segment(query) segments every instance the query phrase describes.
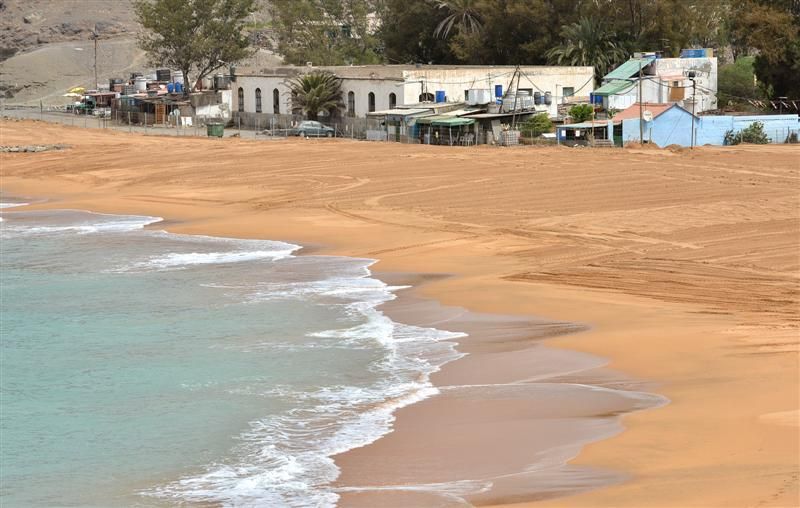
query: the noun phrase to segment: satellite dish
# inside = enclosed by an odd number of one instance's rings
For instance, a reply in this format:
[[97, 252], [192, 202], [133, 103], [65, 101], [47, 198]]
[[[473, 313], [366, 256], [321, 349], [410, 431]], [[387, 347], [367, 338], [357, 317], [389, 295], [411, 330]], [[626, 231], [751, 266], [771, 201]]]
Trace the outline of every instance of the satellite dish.
[[643, 113], [643, 120], [647, 122], [651, 122], [653, 119], [653, 115], [651, 111], [647, 110], [646, 109]]

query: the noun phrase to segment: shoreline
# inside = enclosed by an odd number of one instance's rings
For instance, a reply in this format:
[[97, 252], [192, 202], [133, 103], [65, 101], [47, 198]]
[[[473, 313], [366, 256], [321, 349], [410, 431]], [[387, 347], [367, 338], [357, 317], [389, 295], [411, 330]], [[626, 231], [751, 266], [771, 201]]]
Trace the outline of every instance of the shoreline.
[[[441, 303], [487, 313], [544, 316], [555, 321], [592, 323], [591, 331], [549, 339], [547, 345], [609, 358], [610, 366], [639, 379], [651, 379], [672, 403], [657, 410], [625, 415], [623, 434], [588, 445], [571, 463], [627, 473], [631, 481], [581, 494], [549, 500], [546, 506], [789, 506], [798, 494], [797, 421], [797, 281], [798, 205], [794, 189], [800, 178], [796, 162], [800, 150], [793, 146], [743, 147], [677, 153], [648, 150], [463, 150], [334, 142], [306, 143], [293, 140], [266, 146], [241, 140], [165, 140], [20, 122], [2, 133], [11, 139], [69, 142], [76, 148], [60, 153], [2, 155], [4, 187], [20, 194], [70, 196], [70, 203], [91, 210], [149, 215], [150, 209], [181, 222], [172, 231], [249, 238], [283, 238], [293, 243], [327, 245], [322, 252], [381, 259], [374, 272], [452, 273], [456, 276], [428, 282], [418, 292]], [[128, 150], [154, 150], [166, 145], [180, 165], [144, 164]], [[486, 503], [519, 503], [524, 497], [511, 496]], [[603, 160], [602, 173], [595, 172], [596, 159]], [[569, 187], [569, 200], [557, 191]], [[495, 172], [499, 159], [506, 170]]]
[[[463, 356], [446, 363], [429, 377], [435, 393], [393, 410], [393, 426], [375, 442], [357, 446], [332, 456], [341, 474], [330, 487], [341, 496], [338, 506], [439, 506], [441, 502], [483, 504], [511, 498], [549, 499], [623, 482], [625, 475], [589, 467], [571, 467], [567, 465], [585, 445], [622, 432], [621, 415], [660, 406], [669, 402], [658, 396], [629, 389], [637, 382], [603, 370], [608, 360], [576, 352], [549, 348], [543, 344], [554, 337], [588, 331], [587, 325], [549, 321], [536, 317], [476, 313], [463, 308], [442, 305], [435, 300], [418, 294], [430, 282], [450, 278], [445, 274], [378, 272], [371, 269], [369, 276], [391, 286], [408, 286], [394, 291], [395, 298], [375, 308], [397, 323], [466, 334], [464, 338], [448, 339]], [[498, 458], [489, 465], [479, 447], [459, 451], [460, 446], [440, 444], [444, 426], [468, 422], [473, 409], [462, 409], [458, 417], [452, 418], [453, 404], [493, 406], [492, 413], [512, 412], [525, 420], [524, 428], [505, 429], [504, 452], [497, 454], [498, 441], [490, 443]], [[119, 212], [103, 212], [63, 207], [44, 196], [26, 196], [10, 213], [43, 210], [69, 210], [126, 216]], [[444, 452], [452, 462], [446, 469], [451, 476], [441, 481], [429, 481], [438, 471], [419, 468]], [[393, 464], [393, 470], [377, 472], [381, 456], [395, 456], [412, 441], [424, 443]], [[148, 217], [160, 219], [143, 227], [174, 233], [181, 223], [154, 210]], [[312, 256], [331, 249], [323, 245], [299, 245], [293, 256]], [[458, 437], [458, 441], [480, 442], [482, 427]], [[528, 431], [538, 427], [538, 440], [525, 446]], [[382, 442], [400, 430], [401, 435]], [[439, 426], [436, 435], [429, 429]], [[473, 371], [480, 364], [481, 374]], [[478, 475], [472, 479], [460, 475]]]

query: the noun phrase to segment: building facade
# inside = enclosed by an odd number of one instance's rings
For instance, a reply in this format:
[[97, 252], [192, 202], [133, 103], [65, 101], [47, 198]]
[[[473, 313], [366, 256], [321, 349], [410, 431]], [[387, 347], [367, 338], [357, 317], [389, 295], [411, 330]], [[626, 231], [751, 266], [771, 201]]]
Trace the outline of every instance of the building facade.
[[504, 96], [510, 90], [521, 95], [541, 95], [542, 103], [535, 107], [555, 118], [558, 113], [558, 104], [568, 98], [588, 97], [594, 88], [593, 67], [572, 67], [530, 66], [517, 68], [512, 66], [371, 65], [366, 66], [302, 67], [282, 67], [257, 70], [238, 70], [231, 84], [233, 92], [233, 112], [244, 118], [256, 114], [286, 115], [293, 114], [288, 80], [298, 75], [320, 70], [331, 72], [342, 79], [344, 109], [341, 115], [353, 118], [366, 118], [368, 113], [421, 103], [442, 102], [469, 102], [469, 91], [494, 103], [497, 90]]
[[640, 101], [649, 103], [675, 103], [692, 112], [693, 106], [695, 113], [717, 109], [717, 59], [713, 57], [659, 58], [652, 54], [630, 59], [603, 77], [603, 85], [592, 93], [597, 98], [596, 103], [602, 101], [603, 108], [621, 111]]

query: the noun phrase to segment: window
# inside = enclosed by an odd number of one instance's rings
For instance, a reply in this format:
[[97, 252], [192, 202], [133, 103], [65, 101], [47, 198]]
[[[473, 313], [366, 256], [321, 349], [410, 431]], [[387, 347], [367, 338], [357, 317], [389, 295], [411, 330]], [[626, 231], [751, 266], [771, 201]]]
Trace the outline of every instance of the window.
[[347, 112], [349, 117], [355, 117], [355, 96], [354, 92], [350, 91], [349, 93], [348, 91], [348, 99]]
[[464, 90], [464, 97], [465, 101], [469, 101], [469, 90]]
[[276, 114], [280, 114], [280, 96], [279, 91], [276, 87], [272, 92], [273, 98], [273, 113]]
[[562, 92], [563, 98], [575, 96], [574, 95], [574, 87], [564, 87]]
[[238, 102], [238, 111], [240, 112], [244, 112], [244, 93], [243, 88], [239, 87], [238, 90], [237, 96]]
[[368, 111], [370, 112], [374, 112], [375, 110], [375, 94], [371, 91], [368, 95]]
[[685, 97], [685, 90], [682, 86], [682, 82], [678, 80], [671, 82], [671, 86], [669, 89], [669, 101], [673, 102], [682, 101]]
[[392, 109], [396, 107], [396, 102], [397, 104], [396, 98], [396, 94], [394, 93], [390, 93], [389, 96], [389, 108]]
[[256, 88], [255, 93], [255, 109], [256, 113], [261, 113], [262, 111], [262, 99], [261, 92], [260, 88]]
[[430, 93], [421, 93], [419, 97], [419, 102], [433, 102], [434, 100], [434, 95]]

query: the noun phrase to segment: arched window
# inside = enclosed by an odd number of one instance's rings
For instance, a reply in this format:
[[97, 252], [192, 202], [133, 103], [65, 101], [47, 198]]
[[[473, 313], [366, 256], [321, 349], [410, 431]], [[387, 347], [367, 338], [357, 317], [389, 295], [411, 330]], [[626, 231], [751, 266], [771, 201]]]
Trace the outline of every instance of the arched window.
[[394, 93], [390, 93], [389, 96], [389, 108], [392, 109], [396, 107], [396, 94]]
[[239, 87], [238, 90], [237, 97], [238, 101], [238, 111], [240, 112], [244, 112], [244, 93], [243, 88]]
[[273, 113], [276, 114], [280, 114], [280, 96], [279, 91], [276, 87], [272, 92], [273, 98]]
[[262, 99], [261, 92], [260, 88], [256, 88], [255, 93], [255, 108], [256, 113], [261, 113], [262, 111]]
[[355, 117], [355, 96], [354, 92], [350, 91], [349, 93], [348, 91], [348, 99], [347, 112], [349, 117]]
[[370, 112], [374, 112], [375, 110], [375, 95], [373, 92], [369, 92], [368, 97], [368, 111]]
[[434, 95], [430, 93], [424, 93], [419, 95], [419, 102], [433, 102], [434, 100]]

